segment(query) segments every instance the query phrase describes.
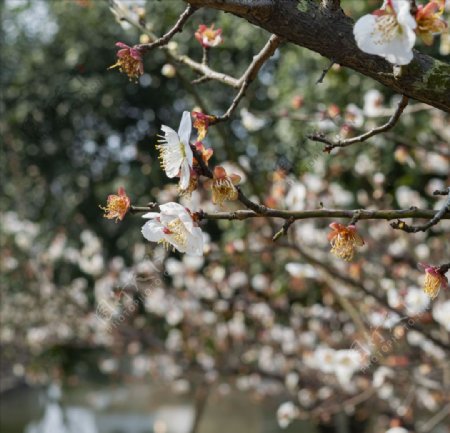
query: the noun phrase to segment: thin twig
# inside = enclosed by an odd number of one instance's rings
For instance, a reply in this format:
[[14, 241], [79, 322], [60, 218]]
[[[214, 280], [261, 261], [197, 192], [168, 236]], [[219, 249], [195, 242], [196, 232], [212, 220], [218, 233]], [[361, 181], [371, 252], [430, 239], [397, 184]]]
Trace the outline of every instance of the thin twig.
[[355, 143], [362, 142], [375, 135], [382, 133], [391, 129], [395, 126], [408, 103], [409, 98], [403, 95], [400, 101], [396, 110], [388, 122], [381, 126], [374, 128], [367, 132], [361, 135], [347, 139], [342, 139], [332, 140], [328, 138], [322, 133], [317, 133], [309, 135], [308, 138], [314, 141], [325, 143], [327, 145], [324, 149], [325, 152], [329, 152], [333, 149], [337, 147], [345, 147], [351, 145]]
[[239, 89], [230, 106], [224, 114], [216, 117], [215, 124], [229, 119], [232, 114], [237, 107], [240, 101], [244, 95], [247, 89], [252, 82], [256, 78], [259, 71], [264, 64], [274, 53], [283, 40], [283, 39], [276, 35], [272, 35], [268, 41], [259, 53], [253, 57], [253, 60], [239, 80]]
[[390, 224], [394, 229], [398, 229], [410, 233], [425, 232], [433, 226], [439, 223], [450, 210], [450, 186], [447, 190], [448, 197], [444, 205], [435, 215], [431, 220], [424, 224], [415, 226], [406, 224], [406, 223], [400, 220], [394, 222]]
[[173, 37], [177, 33], [182, 32], [184, 24], [186, 23], [189, 18], [197, 9], [189, 4], [184, 11], [180, 16], [178, 20], [173, 27], [165, 35], [158, 39], [150, 43], [136, 45], [134, 48], [138, 50], [142, 53], [148, 52], [150, 50], [167, 44]]
[[279, 239], [281, 237], [287, 235], [288, 231], [290, 227], [295, 221], [295, 219], [293, 218], [289, 218], [291, 219], [286, 220], [281, 229], [273, 236], [272, 240], [275, 241]]
[[323, 81], [325, 77], [330, 70], [333, 66], [335, 63], [333, 59], [332, 58], [329, 64], [326, 68], [322, 70], [322, 72], [319, 78], [316, 82], [316, 84], [320, 84], [324, 82]]

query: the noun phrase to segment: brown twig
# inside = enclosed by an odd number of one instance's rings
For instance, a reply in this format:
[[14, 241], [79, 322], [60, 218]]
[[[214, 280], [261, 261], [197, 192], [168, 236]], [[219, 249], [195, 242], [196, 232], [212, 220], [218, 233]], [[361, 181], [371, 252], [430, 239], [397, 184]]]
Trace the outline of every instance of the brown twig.
[[[351, 210], [323, 209], [296, 211], [283, 210], [270, 208], [253, 202], [246, 197], [242, 192], [238, 186], [239, 195], [239, 200], [250, 210], [240, 210], [228, 212], [222, 212], [202, 213], [202, 218], [212, 220], [244, 220], [252, 218], [265, 217], [278, 218], [288, 220], [319, 219], [323, 218], [330, 219], [344, 218], [348, 219], [352, 219], [355, 214], [359, 214], [358, 220], [391, 220], [399, 218], [416, 218], [431, 219], [436, 215], [436, 211], [415, 208], [403, 210], [367, 210], [363, 209]], [[147, 212], [151, 210], [151, 207], [145, 206], [133, 206], [135, 212]], [[450, 219], [450, 210], [443, 215], [442, 219]]]
[[291, 219], [286, 220], [281, 229], [273, 236], [272, 240], [275, 241], [279, 239], [281, 237], [287, 235], [288, 231], [290, 227], [295, 221], [295, 219], [293, 218], [289, 218]]
[[185, 10], [180, 16], [178, 20], [172, 28], [164, 35], [160, 38], [152, 42], [145, 44], [140, 44], [133, 47], [138, 50], [142, 53], [145, 53], [152, 49], [166, 45], [173, 37], [177, 33], [182, 32], [184, 25], [190, 17], [198, 9], [192, 6], [189, 3]]
[[406, 223], [400, 220], [394, 222], [390, 224], [394, 229], [398, 229], [410, 233], [424, 232], [440, 222], [446, 214], [450, 212], [450, 186], [447, 190], [448, 197], [444, 205], [434, 216], [431, 220], [424, 224], [415, 226], [406, 224]]
[[333, 66], [335, 63], [333, 59], [332, 58], [329, 64], [326, 68], [322, 70], [322, 72], [319, 78], [316, 82], [316, 84], [320, 84], [324, 82], [323, 81], [325, 77], [330, 70]]
[[337, 147], [345, 147], [351, 145], [355, 143], [362, 142], [373, 136], [387, 131], [391, 129], [395, 126], [408, 103], [409, 98], [403, 95], [400, 101], [396, 110], [390, 119], [386, 123], [381, 126], [374, 128], [367, 132], [361, 135], [347, 139], [342, 139], [332, 140], [328, 138], [322, 133], [317, 133], [309, 135], [308, 138], [314, 141], [325, 143], [327, 145], [324, 149], [324, 152], [329, 152], [333, 149]]
[[237, 107], [240, 101], [244, 95], [247, 89], [252, 82], [256, 78], [259, 71], [264, 64], [275, 52], [278, 47], [281, 43], [283, 39], [273, 34], [259, 53], [253, 57], [253, 60], [239, 80], [239, 89], [230, 106], [224, 114], [216, 117], [215, 124], [229, 119], [232, 114]]

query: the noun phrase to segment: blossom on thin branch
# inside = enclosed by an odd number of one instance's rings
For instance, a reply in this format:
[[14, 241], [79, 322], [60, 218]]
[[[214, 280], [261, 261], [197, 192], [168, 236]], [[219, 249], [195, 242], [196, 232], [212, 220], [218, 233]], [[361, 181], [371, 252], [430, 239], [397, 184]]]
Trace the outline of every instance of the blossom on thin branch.
[[237, 200], [238, 196], [238, 191], [235, 185], [237, 185], [241, 179], [239, 175], [233, 174], [228, 175], [223, 167], [219, 166], [215, 166], [213, 174], [213, 179], [209, 179], [204, 183], [207, 188], [212, 190], [212, 199], [213, 203], [222, 206], [224, 201], [227, 200], [232, 201]]
[[189, 143], [192, 127], [190, 113], [187, 111], [183, 112], [181, 123], [177, 133], [171, 128], [163, 124], [161, 128], [164, 133], [156, 147], [160, 153], [161, 166], [169, 178], [180, 177], [180, 182], [179, 186], [181, 190], [186, 190], [189, 186], [191, 174], [191, 170], [193, 166], [193, 154]]
[[373, 54], [383, 57], [389, 62], [396, 65], [405, 65], [411, 62], [413, 55], [412, 49], [415, 43], [416, 37], [415, 31], [417, 24], [410, 12], [410, 2], [403, 0], [386, 0], [382, 8], [362, 17], [356, 22], [353, 30], [356, 41], [359, 48], [366, 53]]
[[177, 250], [188, 255], [200, 256], [203, 255], [203, 235], [201, 229], [197, 227], [190, 211], [190, 210], [175, 202], [170, 202], [160, 206], [160, 212], [150, 212], [143, 215], [143, 218], [150, 219], [144, 225], [141, 230], [144, 237], [151, 242], [157, 242], [162, 244], [167, 248], [172, 247]]
[[437, 266], [432, 266], [427, 264], [423, 264], [419, 263], [419, 267], [425, 271], [425, 278], [423, 288], [424, 292], [428, 295], [430, 299], [435, 299], [438, 295], [441, 288], [448, 288], [448, 280], [443, 271]]
[[329, 225], [332, 230], [328, 235], [328, 239], [332, 247], [331, 252], [338, 257], [348, 261], [352, 260], [356, 247], [364, 246], [364, 241], [361, 236], [357, 232], [356, 227], [353, 225], [345, 226], [339, 223], [334, 222]]
[[198, 28], [198, 29], [195, 33], [195, 37], [200, 44], [205, 48], [209, 48], [217, 46], [224, 41], [221, 35], [223, 29], [214, 29], [214, 23], [209, 27], [201, 23]]
[[108, 219], [116, 219], [116, 222], [123, 220], [130, 207], [130, 198], [126, 194], [124, 187], [118, 187], [118, 195], [109, 195], [107, 198], [107, 203], [105, 207], [99, 206], [105, 212], [104, 217]]
[[136, 81], [144, 72], [143, 61], [142, 55], [140, 51], [121, 42], [117, 42], [116, 45], [117, 47], [121, 48], [117, 53], [117, 62], [113, 65], [107, 69], [119, 68], [119, 71], [126, 74], [132, 80]]

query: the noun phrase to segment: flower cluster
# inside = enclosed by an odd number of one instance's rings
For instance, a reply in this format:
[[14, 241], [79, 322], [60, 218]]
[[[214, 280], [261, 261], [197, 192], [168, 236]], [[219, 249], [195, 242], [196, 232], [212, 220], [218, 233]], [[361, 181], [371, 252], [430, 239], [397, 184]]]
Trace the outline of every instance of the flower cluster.
[[371, 14], [363, 16], [354, 25], [354, 36], [359, 48], [366, 53], [378, 55], [384, 58], [389, 62], [396, 65], [405, 65], [411, 62], [413, 55], [412, 49], [416, 41], [416, 33], [420, 36], [424, 42], [429, 45], [432, 43], [434, 34], [442, 33], [448, 25], [440, 17], [444, 10], [444, 0], [432, 0], [425, 6], [419, 5], [413, 17], [411, 13], [409, 0], [385, 0], [381, 9], [376, 10]]

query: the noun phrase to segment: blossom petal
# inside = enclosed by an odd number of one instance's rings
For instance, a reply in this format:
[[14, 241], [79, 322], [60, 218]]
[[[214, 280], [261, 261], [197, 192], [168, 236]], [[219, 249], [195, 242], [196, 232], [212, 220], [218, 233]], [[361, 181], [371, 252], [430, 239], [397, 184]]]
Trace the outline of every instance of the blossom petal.
[[143, 215], [142, 214], [142, 218], [147, 219], [154, 219], [159, 217], [160, 215], [160, 213], [156, 212], [149, 212]]
[[158, 222], [155, 220], [150, 220], [143, 225], [141, 229], [142, 234], [144, 238], [152, 242], [157, 242], [164, 238], [163, 226]]
[[189, 142], [192, 129], [192, 125], [190, 112], [186, 111], [184, 111], [182, 117], [182, 118], [178, 132], [178, 136], [179, 136], [181, 142], [186, 145], [189, 145]]
[[189, 237], [189, 240], [186, 249], [186, 254], [196, 256], [203, 256], [203, 235], [201, 229], [198, 227], [194, 227], [191, 233], [193, 235]]
[[185, 159], [184, 159], [181, 165], [180, 182], [180, 187], [183, 191], [189, 187], [190, 177], [190, 167], [187, 160]]

